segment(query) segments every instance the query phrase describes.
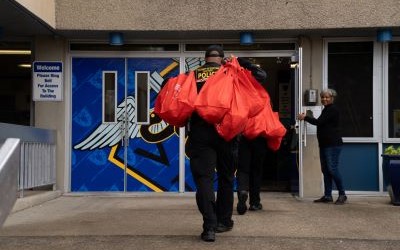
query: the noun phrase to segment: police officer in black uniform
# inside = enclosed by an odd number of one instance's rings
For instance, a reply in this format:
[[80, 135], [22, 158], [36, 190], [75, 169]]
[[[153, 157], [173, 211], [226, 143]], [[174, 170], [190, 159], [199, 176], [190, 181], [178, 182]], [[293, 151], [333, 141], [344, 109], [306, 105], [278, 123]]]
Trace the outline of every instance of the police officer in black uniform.
[[[215, 242], [215, 233], [227, 232], [233, 228], [232, 212], [233, 208], [234, 194], [233, 187], [235, 166], [232, 161], [232, 142], [226, 142], [223, 138], [219, 136], [213, 124], [210, 124], [203, 120], [195, 111], [189, 121], [189, 148], [190, 164], [192, 173], [197, 190], [196, 195], [197, 206], [203, 217], [203, 231], [201, 235], [201, 239], [208, 242]], [[195, 71], [197, 87], [198, 93], [209, 76], [213, 75], [220, 67], [223, 62], [224, 52], [221, 46], [216, 45], [212, 45], [207, 48], [205, 55], [205, 59], [206, 63]], [[214, 182], [215, 170], [217, 171], [218, 187], [216, 199], [214, 192]]]

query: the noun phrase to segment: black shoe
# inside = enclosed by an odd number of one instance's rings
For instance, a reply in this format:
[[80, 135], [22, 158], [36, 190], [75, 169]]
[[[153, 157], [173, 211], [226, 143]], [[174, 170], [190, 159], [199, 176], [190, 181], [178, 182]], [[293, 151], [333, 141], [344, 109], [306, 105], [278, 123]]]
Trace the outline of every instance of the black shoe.
[[238, 197], [237, 210], [238, 214], [241, 215], [245, 214], [247, 210], [247, 207], [246, 202], [248, 198], [248, 192], [244, 190], [242, 190], [237, 192]]
[[347, 196], [345, 195], [339, 195], [339, 196], [335, 203], [337, 205], [341, 205], [345, 204], [347, 200]]
[[251, 204], [249, 208], [249, 210], [253, 211], [262, 210], [263, 207], [261, 203], [257, 203], [259, 204]]
[[215, 231], [212, 229], [206, 229], [208, 230], [204, 230], [201, 234], [201, 238], [203, 241], [210, 242], [214, 242], [215, 240]]
[[218, 223], [215, 231], [217, 232], [215, 233], [221, 233], [226, 232], [232, 230], [234, 222], [232, 220], [231, 223], [228, 224]]
[[326, 203], [333, 202], [333, 198], [330, 196], [322, 196], [322, 197], [316, 200], [313, 201], [316, 203]]

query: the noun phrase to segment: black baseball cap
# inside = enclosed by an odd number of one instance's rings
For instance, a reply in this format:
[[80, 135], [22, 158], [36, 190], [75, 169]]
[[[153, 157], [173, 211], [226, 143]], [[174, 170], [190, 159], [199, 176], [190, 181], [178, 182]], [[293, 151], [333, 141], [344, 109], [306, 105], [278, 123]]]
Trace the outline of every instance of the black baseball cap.
[[224, 57], [224, 51], [222, 47], [223, 46], [217, 45], [210, 45], [207, 49], [206, 48], [205, 57]]

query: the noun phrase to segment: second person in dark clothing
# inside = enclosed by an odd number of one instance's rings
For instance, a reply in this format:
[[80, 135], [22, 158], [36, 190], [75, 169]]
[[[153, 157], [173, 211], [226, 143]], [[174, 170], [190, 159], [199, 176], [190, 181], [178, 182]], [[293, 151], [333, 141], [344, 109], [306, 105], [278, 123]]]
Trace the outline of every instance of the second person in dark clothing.
[[[245, 214], [247, 210], [247, 200], [249, 197], [249, 210], [254, 211], [261, 210], [262, 206], [260, 196], [260, 191], [262, 179], [264, 162], [267, 151], [267, 146], [266, 139], [260, 136], [250, 140], [242, 136], [241, 135], [239, 145], [239, 161], [237, 173], [237, 197], [238, 195], [237, 211], [239, 215]], [[238, 57], [239, 64], [246, 69], [250, 70], [255, 79], [261, 84], [265, 83], [267, 76], [266, 72], [258, 66], [243, 58]]]

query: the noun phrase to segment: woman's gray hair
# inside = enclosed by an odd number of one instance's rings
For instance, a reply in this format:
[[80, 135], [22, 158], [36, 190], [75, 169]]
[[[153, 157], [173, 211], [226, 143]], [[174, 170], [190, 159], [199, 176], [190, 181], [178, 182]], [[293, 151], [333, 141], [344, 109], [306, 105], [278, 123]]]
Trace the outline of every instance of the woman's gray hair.
[[327, 94], [334, 98], [337, 96], [337, 92], [335, 90], [331, 89], [327, 88], [329, 89], [325, 89], [321, 91], [320, 95], [322, 98], [322, 95]]

